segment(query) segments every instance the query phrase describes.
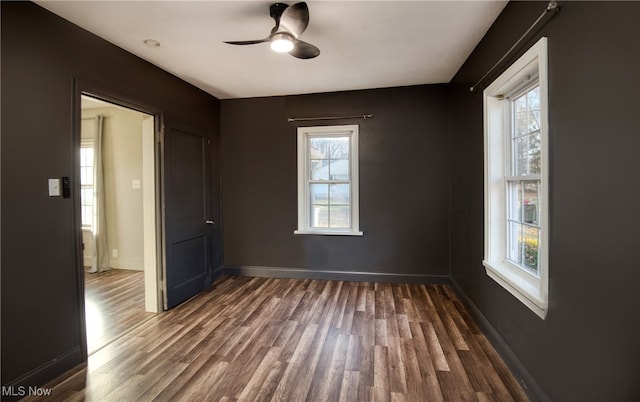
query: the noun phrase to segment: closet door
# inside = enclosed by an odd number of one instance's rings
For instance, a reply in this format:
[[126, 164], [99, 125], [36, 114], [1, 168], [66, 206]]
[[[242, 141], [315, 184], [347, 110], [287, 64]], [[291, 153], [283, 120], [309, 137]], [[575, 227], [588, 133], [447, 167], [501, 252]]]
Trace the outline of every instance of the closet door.
[[166, 273], [165, 290], [165, 308], [169, 309], [197, 294], [210, 286], [212, 282], [211, 251], [212, 228], [213, 224], [209, 215], [210, 205], [208, 186], [210, 182], [208, 175], [210, 169], [207, 168], [208, 152], [207, 140], [203, 134], [168, 128], [165, 132], [164, 140], [165, 186], [165, 269]]

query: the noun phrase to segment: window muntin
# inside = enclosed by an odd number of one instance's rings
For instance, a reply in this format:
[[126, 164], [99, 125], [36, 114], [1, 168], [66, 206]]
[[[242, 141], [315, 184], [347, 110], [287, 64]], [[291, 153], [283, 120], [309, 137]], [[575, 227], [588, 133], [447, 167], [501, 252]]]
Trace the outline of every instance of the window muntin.
[[357, 143], [358, 125], [345, 126], [302, 127], [298, 129], [298, 228], [295, 233], [300, 234], [336, 234], [361, 235], [358, 226], [358, 174]]

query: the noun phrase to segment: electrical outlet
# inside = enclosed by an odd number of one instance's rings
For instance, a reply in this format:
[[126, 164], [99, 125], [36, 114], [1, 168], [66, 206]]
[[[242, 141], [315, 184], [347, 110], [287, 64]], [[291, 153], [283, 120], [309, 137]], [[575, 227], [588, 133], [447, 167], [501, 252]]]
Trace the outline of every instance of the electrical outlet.
[[112, 252], [112, 256], [113, 258], [117, 258], [118, 256], [118, 251], [117, 249], [113, 249]]
[[141, 187], [141, 181], [139, 179], [136, 179], [132, 180], [132, 188], [135, 189], [140, 189]]

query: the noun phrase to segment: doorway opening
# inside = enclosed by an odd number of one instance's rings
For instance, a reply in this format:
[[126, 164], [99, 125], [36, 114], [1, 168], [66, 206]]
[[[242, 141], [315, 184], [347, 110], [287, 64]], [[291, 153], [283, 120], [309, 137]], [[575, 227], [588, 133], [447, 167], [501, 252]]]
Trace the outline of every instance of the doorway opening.
[[82, 261], [84, 276], [87, 352], [89, 356], [149, 319], [162, 309], [163, 304], [160, 282], [162, 277], [161, 262], [158, 257], [160, 224], [158, 217], [158, 194], [156, 135], [154, 116], [83, 93], [81, 97], [80, 136], [80, 207], [82, 231]]

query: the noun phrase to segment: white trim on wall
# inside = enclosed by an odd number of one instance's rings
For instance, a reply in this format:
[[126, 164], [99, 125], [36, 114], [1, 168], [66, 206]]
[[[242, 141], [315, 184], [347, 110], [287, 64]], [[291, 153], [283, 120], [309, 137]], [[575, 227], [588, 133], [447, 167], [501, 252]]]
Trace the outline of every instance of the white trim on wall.
[[[298, 184], [298, 227], [293, 233], [299, 235], [339, 235], [362, 236], [363, 232], [359, 228], [359, 157], [358, 148], [359, 142], [358, 137], [359, 125], [339, 125], [332, 126], [299, 127], [297, 131], [297, 154], [298, 166], [297, 170]], [[344, 182], [350, 184], [350, 203], [349, 207], [350, 215], [350, 228], [321, 228], [312, 226], [310, 214], [311, 203], [309, 194], [310, 190], [310, 162], [312, 158], [309, 154], [309, 142], [312, 137], [333, 137], [349, 137], [349, 180]], [[332, 180], [326, 180], [330, 185]]]

